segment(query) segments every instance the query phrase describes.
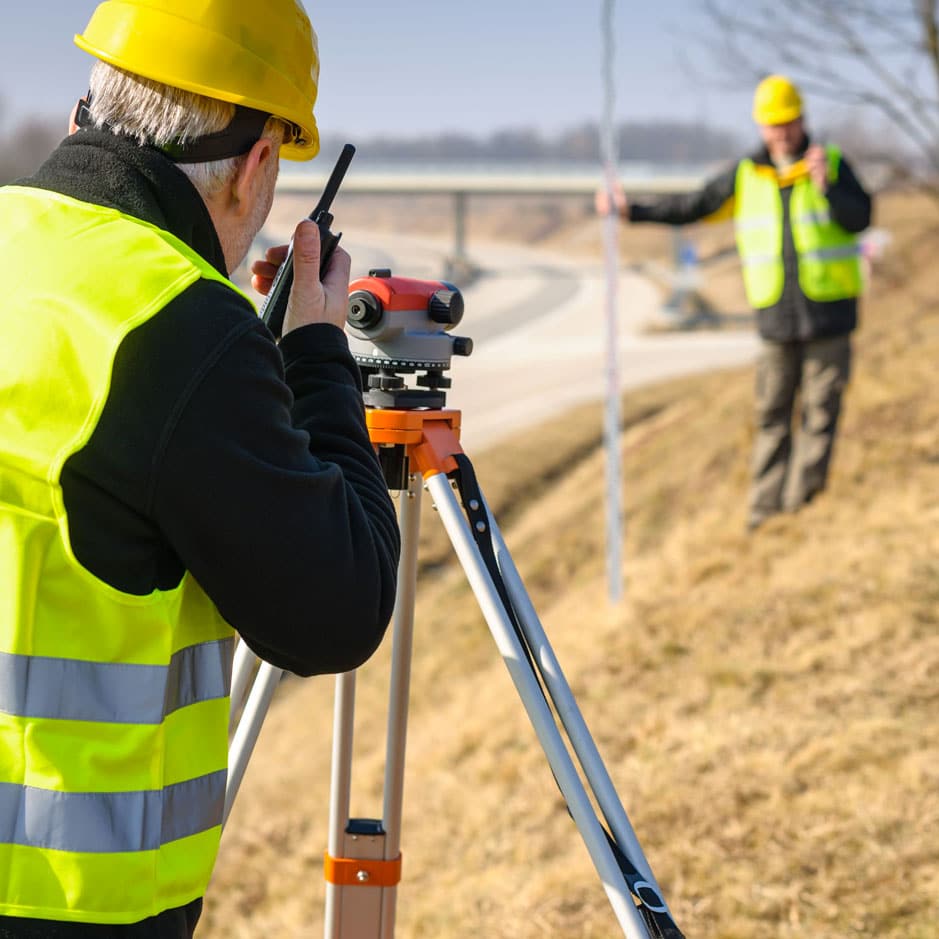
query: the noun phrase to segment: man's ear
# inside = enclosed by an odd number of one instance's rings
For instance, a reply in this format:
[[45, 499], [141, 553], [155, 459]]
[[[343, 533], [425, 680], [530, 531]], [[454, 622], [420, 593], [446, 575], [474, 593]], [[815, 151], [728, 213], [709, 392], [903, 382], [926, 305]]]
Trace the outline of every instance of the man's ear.
[[270, 161], [278, 159], [279, 153], [273, 141], [267, 137], [261, 137], [245, 156], [231, 186], [232, 209], [239, 215], [249, 215], [252, 211], [259, 193], [267, 177]]
[[73, 107], [70, 113], [69, 119], [68, 132], [69, 137], [79, 129], [76, 120], [76, 116], [79, 109], [82, 104], [84, 99], [79, 99]]

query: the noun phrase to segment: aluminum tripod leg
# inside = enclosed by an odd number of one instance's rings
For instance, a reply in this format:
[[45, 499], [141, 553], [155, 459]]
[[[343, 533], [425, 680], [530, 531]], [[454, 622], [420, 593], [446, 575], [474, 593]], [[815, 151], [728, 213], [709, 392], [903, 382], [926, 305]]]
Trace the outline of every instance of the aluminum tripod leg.
[[650, 933], [630, 894], [622, 873], [545, 699], [482, 557], [448, 478], [442, 472], [428, 478], [427, 485], [448, 535], [515, 685], [597, 871], [624, 934], [629, 939], [651, 939]]
[[393, 637], [384, 785], [383, 816], [380, 821], [349, 818], [355, 682], [354, 671], [337, 677], [328, 840], [325, 939], [393, 939], [398, 878], [400, 874], [400, 841], [416, 583], [418, 542], [422, 493], [419, 475], [412, 475], [402, 498], [400, 517], [401, 543], [396, 600], [393, 618]]
[[661, 891], [641, 847], [545, 632], [493, 516], [489, 513], [498, 565], [514, 607], [518, 613], [527, 643], [576, 754], [613, 836], [644, 880], [646, 887], [641, 888], [643, 899], [650, 909], [662, 912], [669, 912]]
[[[341, 857], [345, 856], [346, 821], [349, 817], [350, 803], [356, 671], [336, 675], [329, 819], [327, 850], [329, 857]], [[342, 900], [341, 888], [327, 882], [325, 898], [325, 925], [324, 936], [328, 939], [337, 939], [340, 927]]]
[[230, 696], [231, 705], [230, 710], [229, 735], [235, 730], [240, 713], [240, 709], [246, 694], [253, 671], [259, 660], [250, 649], [245, 642], [239, 640], [234, 655]]
[[[229, 767], [226, 787], [223, 825], [226, 823], [276, 688], [284, 671], [266, 662], [262, 661], [229, 746]], [[236, 653], [236, 667], [233, 678], [233, 692], [236, 685], [243, 692], [250, 674], [252, 653]], [[236, 700], [233, 696], [232, 709], [236, 707]]]

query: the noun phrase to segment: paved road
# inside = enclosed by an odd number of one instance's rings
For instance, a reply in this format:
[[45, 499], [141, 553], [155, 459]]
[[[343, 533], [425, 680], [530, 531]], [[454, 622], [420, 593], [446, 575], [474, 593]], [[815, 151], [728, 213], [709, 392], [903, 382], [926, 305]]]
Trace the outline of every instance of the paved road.
[[[446, 403], [463, 411], [463, 443], [471, 453], [510, 436], [513, 431], [565, 412], [575, 404], [603, 399], [606, 393], [606, 284], [602, 265], [530, 248], [475, 240], [470, 247], [473, 260], [483, 268], [485, 274], [464, 291], [466, 313], [454, 333], [474, 338], [474, 353], [468, 358], [453, 358], [450, 374], [453, 384]], [[756, 354], [757, 340], [751, 332], [707, 331], [643, 334], [642, 328], [653, 319], [662, 299], [656, 287], [634, 273], [622, 272], [619, 279], [618, 341], [620, 384], [624, 390], [675, 376], [749, 363]], [[385, 267], [400, 275], [432, 279], [440, 278], [449, 244], [431, 239], [354, 230], [345, 226], [342, 243], [353, 257], [353, 276], [363, 276], [370, 268]]]
[[[447, 405], [463, 410], [463, 444], [472, 452], [509, 436], [516, 429], [563, 413], [575, 404], [603, 399], [606, 393], [606, 284], [603, 266], [524, 247], [475, 241], [471, 247], [473, 258], [487, 273], [463, 292], [467, 311], [455, 333], [473, 337], [475, 350], [469, 358], [453, 358], [450, 374], [453, 381]], [[619, 383], [624, 390], [675, 376], [748, 363], [756, 356], [757, 340], [751, 332], [688, 332], [643, 334], [643, 327], [653, 320], [662, 300], [655, 286], [634, 273], [622, 272], [619, 279]], [[394, 273], [435, 279], [443, 268], [445, 248], [430, 240], [347, 232], [343, 237], [354, 260], [353, 275], [362, 275], [372, 266], [390, 267]]]

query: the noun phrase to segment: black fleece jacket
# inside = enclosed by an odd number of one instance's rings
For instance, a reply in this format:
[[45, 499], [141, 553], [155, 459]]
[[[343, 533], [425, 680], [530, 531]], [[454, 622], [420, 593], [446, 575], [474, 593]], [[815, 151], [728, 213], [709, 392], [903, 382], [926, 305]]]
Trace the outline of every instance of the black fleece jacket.
[[[88, 444], [66, 462], [61, 480], [73, 547], [80, 562], [96, 576], [122, 591], [141, 595], [175, 587], [188, 569], [251, 648], [268, 661], [301, 675], [346, 671], [361, 664], [379, 645], [393, 605], [398, 547], [396, 516], [365, 426], [359, 374], [342, 331], [326, 323], [289, 332], [278, 347], [248, 302], [224, 285], [200, 279], [125, 339], [116, 356], [109, 397]], [[32, 178], [20, 182], [119, 210], [172, 232], [225, 274], [224, 257], [208, 211], [189, 179], [162, 154], [106, 132], [84, 130], [66, 139]]]
[[[851, 332], [857, 326], [857, 300], [853, 298], [824, 302], [809, 300], [802, 291], [798, 279], [798, 259], [793, 240], [790, 218], [791, 186], [779, 189], [783, 205], [783, 238], [782, 251], [785, 277], [782, 297], [773, 306], [756, 310], [758, 331], [765, 340], [783, 342], [804, 341]], [[700, 191], [663, 197], [650, 204], [629, 203], [629, 221], [685, 225], [701, 220], [721, 210], [735, 195], [738, 162], [709, 181]], [[858, 180], [847, 161], [842, 156], [837, 177], [826, 193], [832, 219], [848, 232], [859, 233], [870, 225], [872, 207], [871, 199]], [[749, 156], [756, 164], [771, 165], [770, 157], [764, 146]], [[811, 143], [807, 135], [796, 157], [802, 157]]]
[[[174, 588], [188, 569], [228, 621], [260, 657], [300, 675], [346, 671], [360, 665], [380, 644], [393, 607], [399, 543], [396, 515], [366, 430], [359, 374], [342, 331], [329, 324], [310, 325], [290, 332], [278, 345], [247, 301], [223, 285], [200, 279], [127, 337], [116, 354], [109, 398], [88, 444], [66, 461], [61, 479], [73, 548], [80, 563], [103, 582], [133, 595]], [[162, 154], [106, 132], [85, 129], [66, 139], [34, 176], [15, 184], [48, 190], [122, 211], [173, 233], [225, 274], [224, 256], [208, 211], [189, 179]], [[0, 918], [0, 937], [187, 937], [200, 908], [198, 902], [135, 927], [96, 927]]]
[[[188, 569], [245, 641], [263, 658], [301, 675], [344, 671], [360, 665], [380, 643], [393, 604], [398, 548], [396, 516], [365, 428], [359, 373], [342, 331], [326, 323], [289, 332], [278, 347], [248, 302], [224, 285], [200, 279], [125, 339], [116, 356], [109, 397], [91, 439], [63, 468], [62, 485], [75, 555], [94, 575], [122, 591], [140, 595], [175, 587]], [[175, 234], [225, 274], [222, 249], [206, 207], [188, 178], [162, 154], [106, 132], [84, 130], [66, 139], [32, 178], [18, 182], [117, 209]]]

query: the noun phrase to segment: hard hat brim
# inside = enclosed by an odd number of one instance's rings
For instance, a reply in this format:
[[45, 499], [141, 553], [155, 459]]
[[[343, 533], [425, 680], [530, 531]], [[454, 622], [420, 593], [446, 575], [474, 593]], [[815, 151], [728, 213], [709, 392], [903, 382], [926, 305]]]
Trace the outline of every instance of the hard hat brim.
[[799, 106], [792, 106], [788, 108], [777, 108], [770, 111], [763, 111], [754, 109], [753, 118], [757, 124], [766, 126], [771, 125], [778, 125], [790, 123], [802, 116], [802, 108]]

